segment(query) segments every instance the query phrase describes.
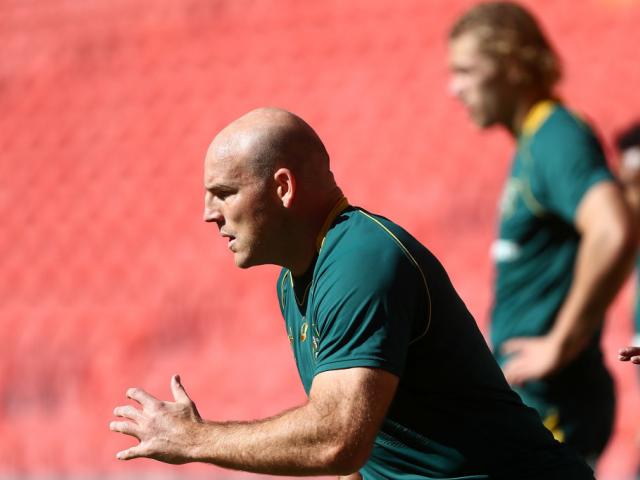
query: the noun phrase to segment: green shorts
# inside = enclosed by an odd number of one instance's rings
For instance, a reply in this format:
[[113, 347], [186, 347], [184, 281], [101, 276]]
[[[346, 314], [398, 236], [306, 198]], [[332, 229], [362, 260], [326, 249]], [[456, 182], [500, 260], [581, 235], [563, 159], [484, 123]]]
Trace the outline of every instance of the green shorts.
[[531, 382], [520, 388], [514, 388], [525, 404], [537, 410], [544, 424], [554, 435], [556, 439], [570, 447], [587, 461], [597, 459], [604, 449], [612, 433], [615, 411], [615, 396], [613, 380], [603, 364], [586, 369], [571, 365], [560, 373], [543, 381]]

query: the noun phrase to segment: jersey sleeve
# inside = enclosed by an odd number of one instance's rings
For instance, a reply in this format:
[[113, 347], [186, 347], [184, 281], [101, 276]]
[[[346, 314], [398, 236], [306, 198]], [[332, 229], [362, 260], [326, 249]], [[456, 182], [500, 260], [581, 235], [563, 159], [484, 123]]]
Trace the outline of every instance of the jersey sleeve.
[[354, 251], [326, 267], [316, 286], [314, 316], [318, 344], [316, 357], [315, 374], [330, 370], [358, 367], [381, 368], [399, 376], [403, 371], [414, 319], [424, 308], [424, 286], [421, 293], [417, 270], [403, 254], [393, 248], [383, 253], [372, 251]]
[[535, 168], [543, 185], [538, 186], [542, 193], [541, 202], [545, 208], [571, 223], [575, 223], [575, 216], [581, 201], [588, 190], [593, 186], [601, 181], [613, 179], [601, 147], [596, 137], [588, 127], [577, 119], [573, 119], [573, 124], [561, 129], [541, 134], [532, 147]]

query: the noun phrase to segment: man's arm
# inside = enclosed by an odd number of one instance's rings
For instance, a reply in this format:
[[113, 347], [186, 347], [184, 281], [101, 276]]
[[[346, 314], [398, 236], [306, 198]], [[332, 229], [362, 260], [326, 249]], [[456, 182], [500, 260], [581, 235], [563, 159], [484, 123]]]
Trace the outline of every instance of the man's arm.
[[563, 367], [582, 351], [600, 326], [606, 310], [632, 268], [636, 247], [635, 227], [629, 209], [617, 184], [607, 181], [596, 184], [587, 191], [579, 205], [576, 215], [576, 226], [581, 235], [572, 285], [550, 332], [546, 336], [531, 338], [514, 338], [503, 345], [503, 352], [514, 356], [505, 366], [504, 372], [509, 382], [516, 385], [544, 377]]
[[368, 459], [375, 438], [396, 390], [399, 378], [383, 370], [364, 368], [351, 368], [320, 373], [314, 379], [307, 403], [271, 418], [256, 421], [219, 423], [202, 420], [176, 375], [172, 378], [171, 387], [175, 402], [161, 402], [140, 389], [129, 389], [127, 396], [141, 404], [142, 410], [129, 405], [115, 408], [114, 414], [127, 420], [111, 422], [111, 430], [133, 436], [140, 440], [139, 444], [117, 454], [118, 458], [124, 460], [140, 457], [146, 457], [170, 463], [205, 462], [232, 469], [279, 475], [349, 475], [358, 470]]

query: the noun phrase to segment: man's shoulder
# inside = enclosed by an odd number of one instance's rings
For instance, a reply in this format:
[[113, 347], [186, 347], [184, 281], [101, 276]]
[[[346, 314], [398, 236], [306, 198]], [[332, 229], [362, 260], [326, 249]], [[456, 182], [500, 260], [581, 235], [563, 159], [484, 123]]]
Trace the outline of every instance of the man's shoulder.
[[327, 235], [324, 247], [327, 251], [327, 256], [333, 257], [338, 256], [357, 262], [367, 258], [388, 259], [395, 256], [402, 257], [417, 249], [426, 249], [402, 227], [385, 217], [368, 211], [359, 207], [352, 207], [339, 218], [334, 226]]
[[585, 117], [575, 111], [568, 108], [562, 104], [556, 104], [546, 121], [539, 127], [532, 137], [532, 142], [540, 146], [548, 146], [554, 148], [569, 147], [575, 144], [575, 142], [592, 142], [595, 138], [593, 129]]
[[599, 169], [606, 165], [604, 154], [599, 140], [588, 122], [579, 115], [558, 103], [545, 121], [529, 139], [520, 145], [519, 153], [533, 160], [533, 164], [552, 172], [565, 171], [574, 167]]
[[426, 278], [437, 279], [443, 278], [439, 264], [428, 249], [401, 227], [389, 219], [360, 208], [352, 208], [344, 219], [338, 219], [334, 229], [330, 230], [319, 256], [315, 277], [318, 291], [337, 291], [357, 285], [362, 287], [358, 290], [367, 295], [375, 295], [387, 292], [427, 290]]

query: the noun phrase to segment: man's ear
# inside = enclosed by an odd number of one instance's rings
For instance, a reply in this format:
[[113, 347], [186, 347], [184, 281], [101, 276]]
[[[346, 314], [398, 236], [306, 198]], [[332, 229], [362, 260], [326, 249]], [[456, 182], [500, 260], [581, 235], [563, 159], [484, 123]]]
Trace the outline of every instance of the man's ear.
[[291, 205], [296, 193], [296, 181], [291, 171], [286, 168], [279, 168], [274, 174], [274, 179], [276, 183], [276, 191], [279, 198], [285, 208], [289, 208]]
[[510, 84], [519, 86], [528, 83], [530, 78], [529, 74], [520, 63], [513, 60], [509, 60], [505, 66], [505, 70], [506, 76], [510, 83]]

